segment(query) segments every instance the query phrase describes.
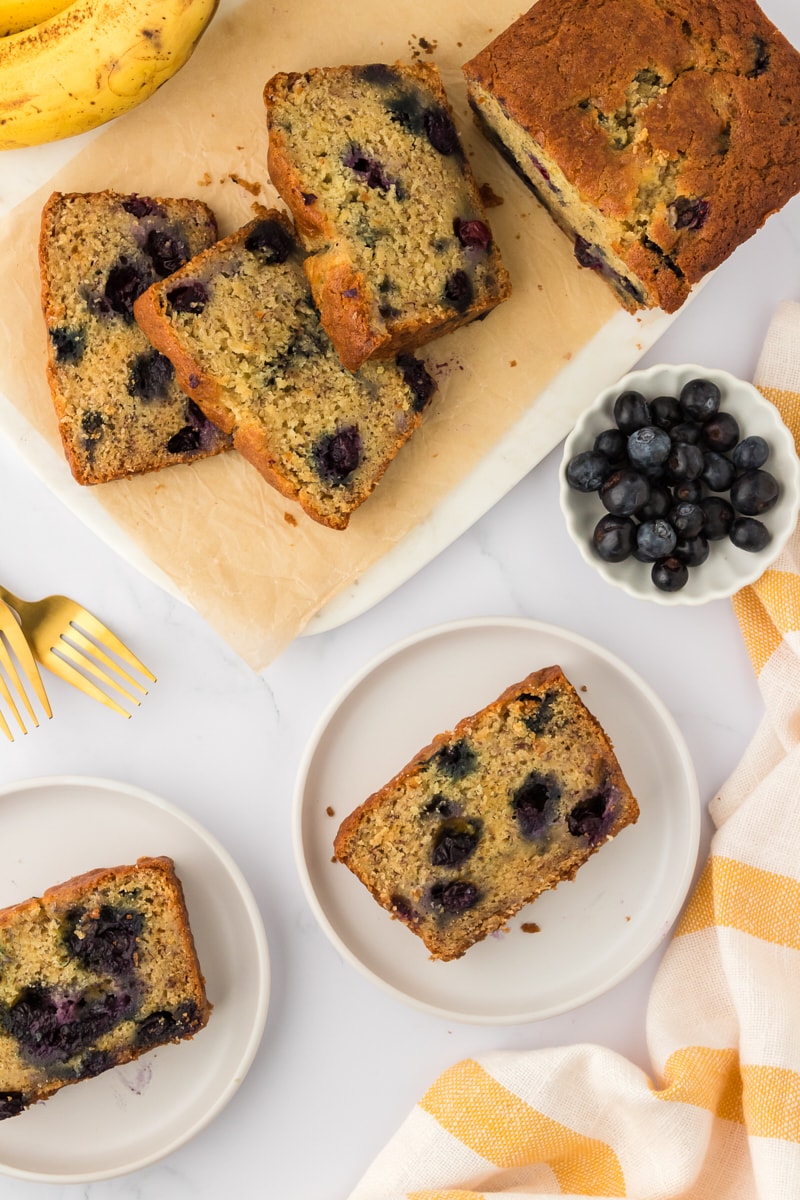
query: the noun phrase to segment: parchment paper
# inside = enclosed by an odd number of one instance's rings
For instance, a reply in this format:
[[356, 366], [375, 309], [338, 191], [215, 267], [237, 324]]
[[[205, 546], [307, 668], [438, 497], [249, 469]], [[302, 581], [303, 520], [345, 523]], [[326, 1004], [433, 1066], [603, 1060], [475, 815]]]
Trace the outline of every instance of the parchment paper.
[[[263, 86], [274, 72], [340, 64], [429, 58], [440, 67], [479, 184], [487, 184], [502, 201], [487, 212], [513, 282], [514, 296], [486, 319], [429, 345], [424, 353], [439, 389], [423, 423], [345, 531], [327, 530], [277, 494], [236, 452], [93, 488], [106, 511], [187, 599], [254, 669], [261, 670], [301, 631], [310, 617], [422, 520], [518, 418], [571, 357], [619, 310], [603, 282], [576, 267], [568, 241], [477, 131], [469, 114], [460, 66], [520, 14], [519, 6], [503, 0], [443, 3], [306, 0], [271, 5], [258, 0], [224, 2], [188, 65], [145, 104], [113, 123], [37, 193], [14, 210], [0, 233], [4, 286], [0, 292], [0, 388], [50, 445], [61, 447], [45, 374], [46, 336], [39, 303], [37, 244], [41, 208], [51, 191], [119, 190], [155, 195], [201, 197], [215, 210], [223, 236], [251, 218], [254, 202], [281, 205], [267, 178]], [[566, 417], [563, 430], [549, 428], [539, 458], [568, 430]]]

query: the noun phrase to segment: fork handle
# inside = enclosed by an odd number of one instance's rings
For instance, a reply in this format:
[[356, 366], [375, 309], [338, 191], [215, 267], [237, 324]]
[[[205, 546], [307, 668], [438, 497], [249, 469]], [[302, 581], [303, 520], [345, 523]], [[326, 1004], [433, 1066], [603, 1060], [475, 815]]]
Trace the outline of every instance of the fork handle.
[[16, 596], [0, 584], [0, 597], [14, 609], [21, 618], [24, 610], [30, 607], [30, 603], [23, 600]]

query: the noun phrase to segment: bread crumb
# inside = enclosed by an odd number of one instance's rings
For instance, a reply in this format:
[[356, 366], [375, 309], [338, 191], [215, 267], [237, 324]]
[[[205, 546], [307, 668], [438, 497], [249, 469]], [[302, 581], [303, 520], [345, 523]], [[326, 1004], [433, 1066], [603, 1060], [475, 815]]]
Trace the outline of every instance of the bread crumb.
[[516, 367], [517, 363], [517, 360], [511, 360], [509, 364], [511, 368]]
[[523, 922], [520, 927], [521, 931], [525, 933], [537, 933], [541, 931], [540, 926], [534, 922]]
[[329, 817], [333, 817], [335, 815], [335, 811], [331, 806], [327, 806], [326, 809], [326, 813]]
[[484, 183], [479, 186], [479, 193], [485, 208], [498, 207], [504, 203], [504, 198], [496, 193], [494, 191], [490, 183]]
[[296, 527], [298, 523], [296, 517], [291, 513], [285, 510], [284, 515], [284, 521], [291, 526]]
[[260, 195], [262, 188], [261, 183], [248, 181], [235, 173], [230, 173], [228, 176], [229, 179], [255, 196]]
[[204, 187], [210, 186], [212, 183], [212, 179], [210, 174], [207, 170], [202, 177], [202, 178], [197, 181], [197, 186]]

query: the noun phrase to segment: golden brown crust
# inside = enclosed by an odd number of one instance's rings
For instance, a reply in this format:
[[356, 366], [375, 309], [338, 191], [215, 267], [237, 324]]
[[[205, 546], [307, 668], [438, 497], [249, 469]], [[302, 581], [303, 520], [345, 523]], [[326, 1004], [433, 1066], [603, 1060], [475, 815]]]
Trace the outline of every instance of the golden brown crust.
[[[508, 118], [530, 141], [530, 153], [544, 152], [549, 174], [553, 167], [575, 188], [579, 203], [601, 215], [604, 235], [595, 243], [615, 256], [643, 282], [647, 303], [675, 312], [695, 283], [717, 266], [800, 188], [800, 56], [752, 0], [715, 0], [699, 5], [689, 0], [541, 0], [463, 67], [476, 109], [485, 117], [488, 97], [494, 98]], [[527, 162], [529, 176], [553, 211], [558, 207], [548, 185]]]

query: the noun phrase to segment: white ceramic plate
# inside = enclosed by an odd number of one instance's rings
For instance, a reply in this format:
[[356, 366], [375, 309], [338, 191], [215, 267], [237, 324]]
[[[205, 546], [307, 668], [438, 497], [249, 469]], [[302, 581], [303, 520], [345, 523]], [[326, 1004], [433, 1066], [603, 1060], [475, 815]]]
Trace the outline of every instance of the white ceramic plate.
[[[575, 1007], [611, 988], [644, 961], [668, 932], [691, 884], [699, 844], [700, 810], [695, 773], [682, 736], [658, 697], [627, 666], [605, 650], [565, 630], [522, 619], [489, 619], [452, 623], [421, 633], [388, 650], [364, 669], [331, 704], [310, 741], [299, 772], [295, 795], [294, 832], [298, 866], [310, 904], [322, 927], [344, 958], [394, 997], [448, 1019], [483, 1024], [508, 1024], [544, 1018]], [[488, 937], [455, 962], [433, 962], [422, 942], [375, 903], [365, 888], [343, 865], [332, 862], [332, 843], [341, 820], [394, 774], [436, 734], [495, 699], [504, 688], [535, 669], [558, 663], [611, 737], [623, 769], [641, 807], [640, 819], [588, 861], [573, 880], [542, 896], [512, 919], [509, 932]], [[520, 928], [532, 921], [541, 927], [533, 936]]]
[[158, 797], [126, 784], [91, 778], [51, 777], [0, 787], [0, 907], [40, 894], [45, 888], [89, 869], [132, 862], [142, 855], [171, 855], [182, 882], [199, 958], [214, 1008], [208, 1026], [191, 1041], [159, 1048], [135, 1061], [72, 1087], [0, 1124], [0, 1172], [27, 1179], [53, 1183], [87, 1182], [132, 1172], [170, 1154], [205, 1127], [230, 1100], [248, 1070], [263, 1034], [269, 994], [269, 959], [263, 923], [247, 883], [225, 850], [197, 823]]
[[[793, 438], [776, 409], [757, 388], [727, 372], [694, 364], [662, 364], [627, 374], [613, 385], [605, 388], [578, 421], [565, 443], [560, 475], [560, 501], [568, 529], [583, 558], [607, 581], [635, 597], [669, 605], [697, 604], [726, 597], [755, 580], [775, 561], [796, 526], [800, 504], [800, 468]], [[738, 421], [742, 437], [760, 434], [770, 445], [770, 457], [763, 468], [776, 476], [782, 488], [776, 505], [761, 518], [773, 537], [763, 551], [753, 553], [737, 548], [728, 538], [711, 543], [709, 556], [703, 565], [690, 569], [688, 583], [677, 592], [667, 593], [656, 589], [650, 578], [651, 566], [631, 557], [619, 563], [607, 563], [595, 553], [592, 543], [593, 528], [606, 511], [597, 493], [580, 493], [566, 483], [566, 465], [575, 454], [591, 448], [598, 433], [614, 426], [613, 409], [615, 398], [624, 390], [639, 390], [648, 400], [660, 395], [677, 396], [688, 381], [702, 377], [716, 383], [721, 392], [720, 410], [730, 412]]]

